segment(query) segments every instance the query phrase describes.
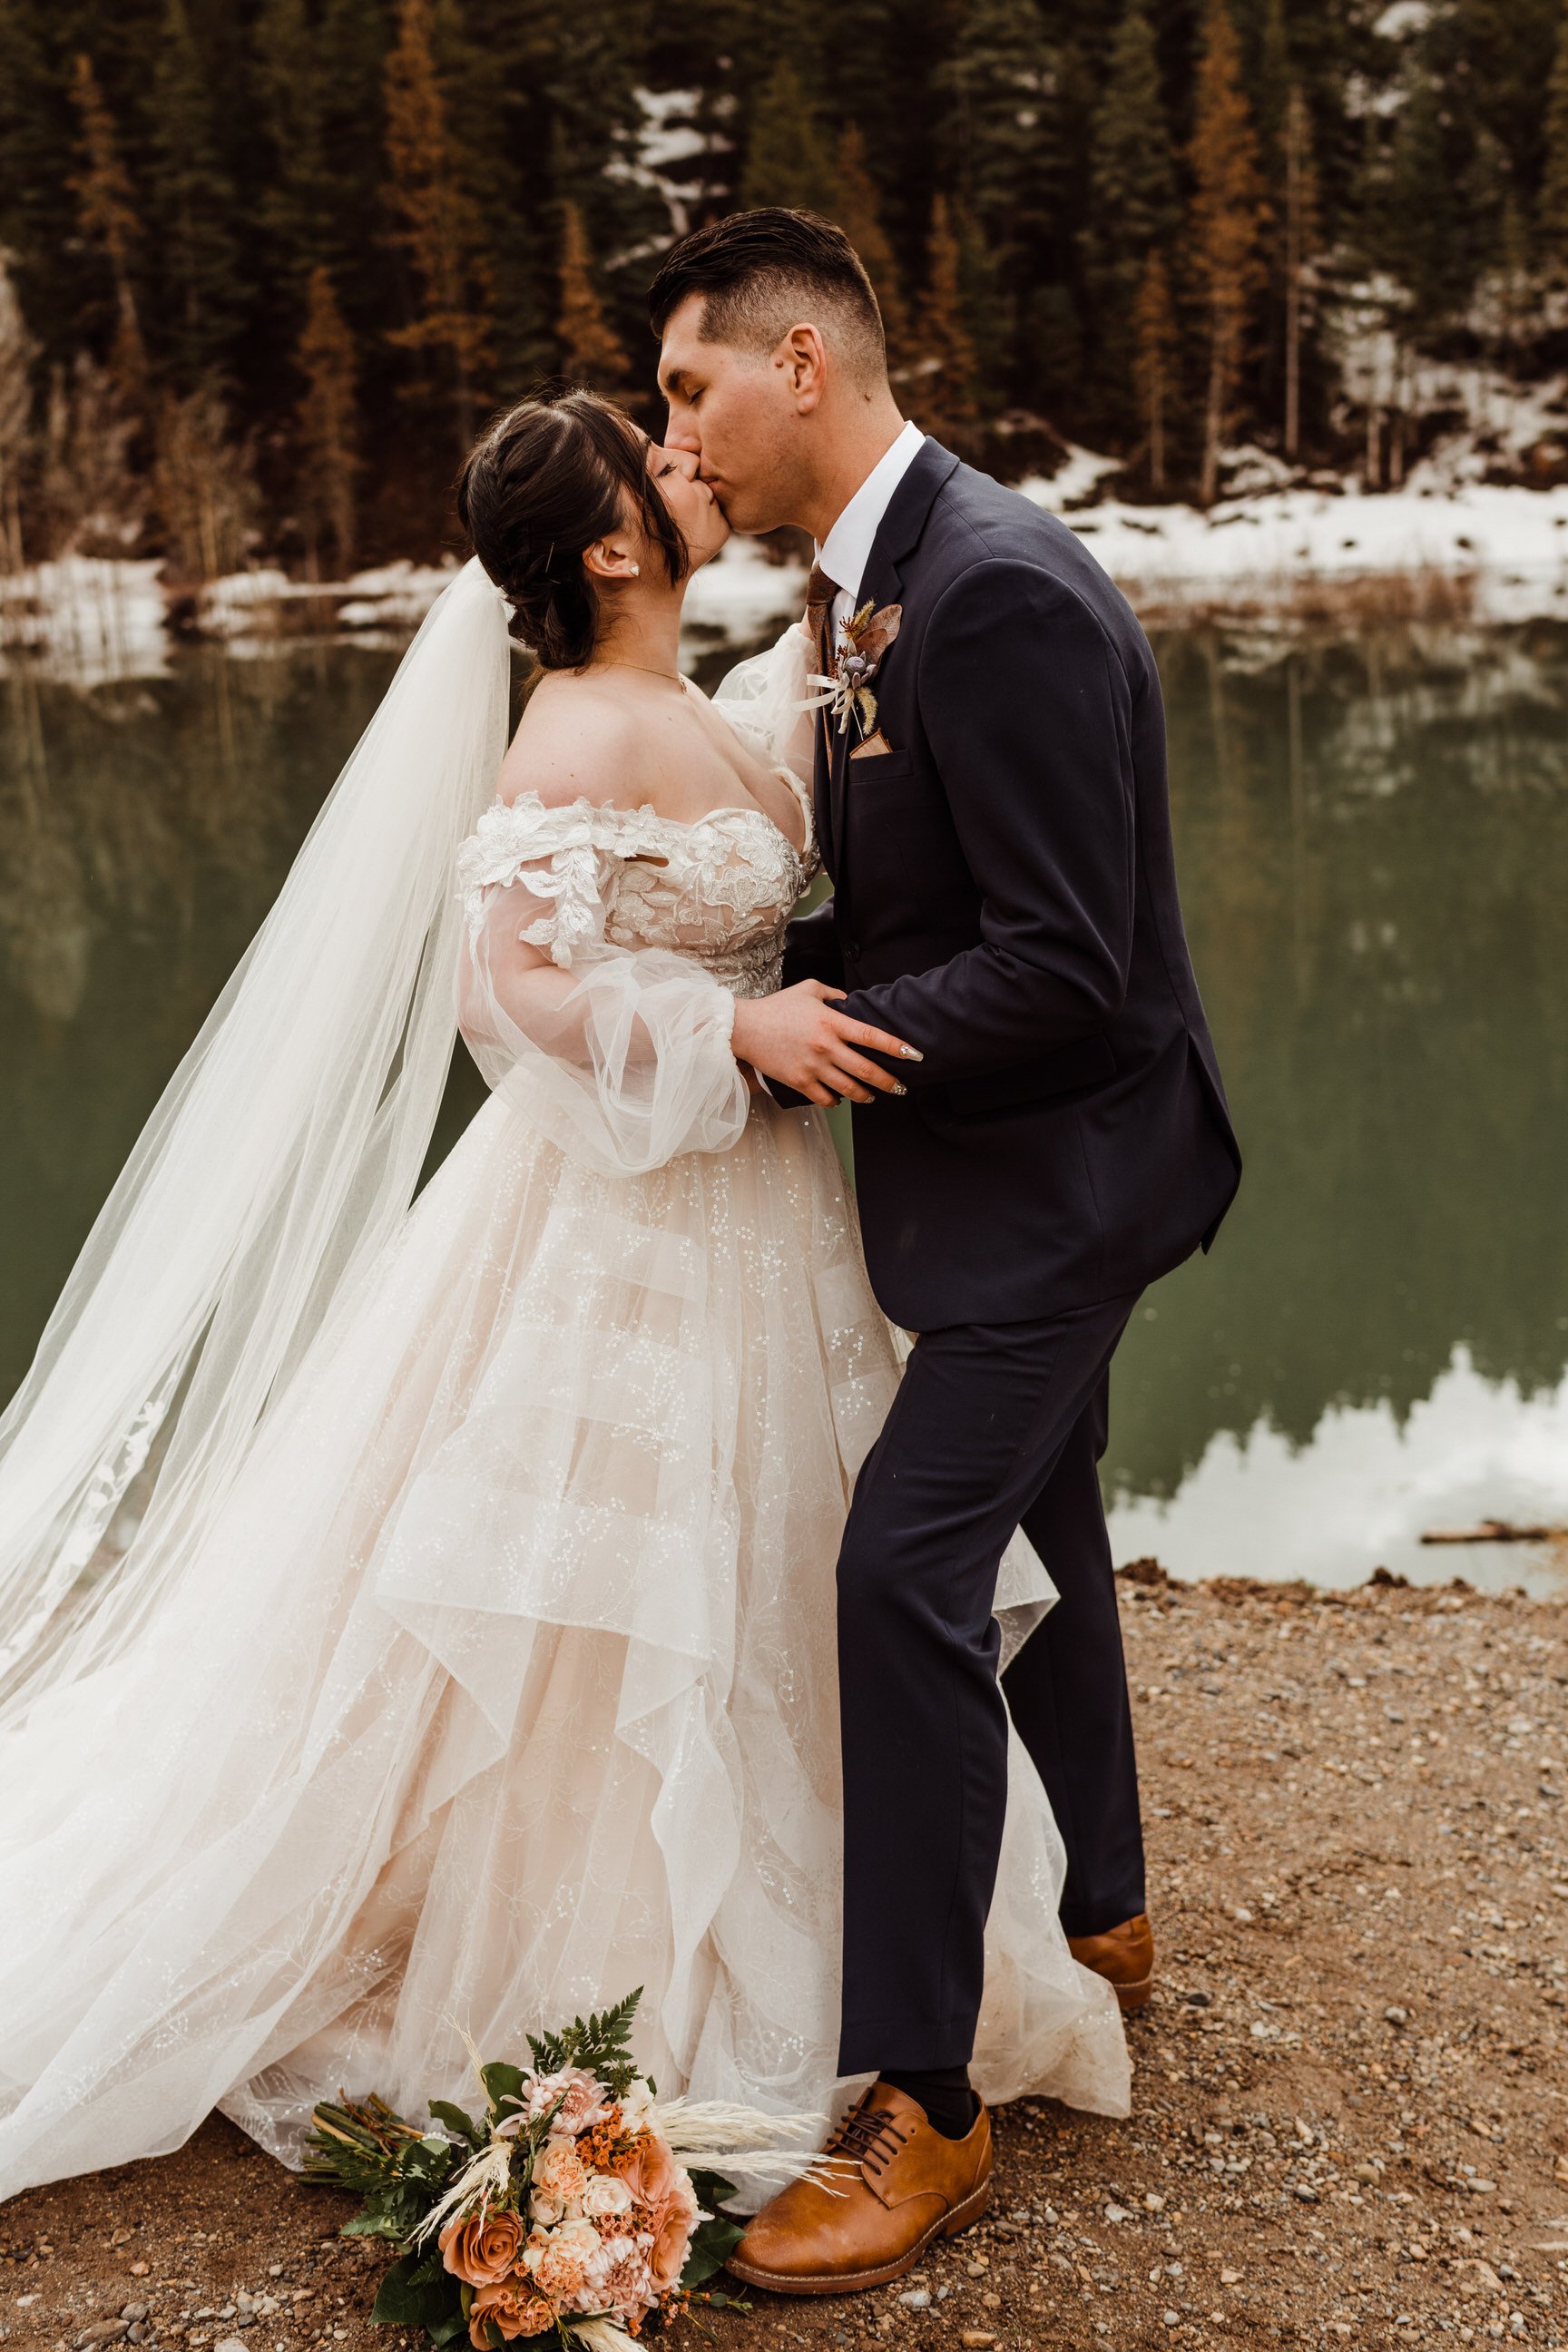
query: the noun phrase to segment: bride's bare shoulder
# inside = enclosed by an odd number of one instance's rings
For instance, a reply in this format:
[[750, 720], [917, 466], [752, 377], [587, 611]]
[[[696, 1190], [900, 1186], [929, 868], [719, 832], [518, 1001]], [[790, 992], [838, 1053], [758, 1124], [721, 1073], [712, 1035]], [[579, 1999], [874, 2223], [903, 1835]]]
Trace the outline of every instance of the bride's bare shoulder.
[[638, 780], [647, 764], [646, 733], [621, 699], [595, 680], [568, 673], [547, 674], [531, 696], [499, 773], [496, 792], [508, 803], [525, 791], [535, 793], [546, 806], [567, 805], [584, 798], [596, 804], [637, 808], [647, 796]]

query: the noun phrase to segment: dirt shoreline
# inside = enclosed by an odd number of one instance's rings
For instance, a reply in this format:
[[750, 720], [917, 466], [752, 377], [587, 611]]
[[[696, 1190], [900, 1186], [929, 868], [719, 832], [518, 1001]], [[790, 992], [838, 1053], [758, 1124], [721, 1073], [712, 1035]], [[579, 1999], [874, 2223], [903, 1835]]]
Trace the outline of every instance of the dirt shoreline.
[[[1568, 1613], [1555, 1603], [1374, 1584], [1343, 1595], [1239, 1583], [1177, 1586], [1142, 1564], [1121, 1580], [1148, 1816], [1152, 1907], [1163, 1951], [1156, 2000], [1132, 2028], [1135, 2113], [1115, 2124], [1027, 2100], [998, 2113], [999, 2188], [991, 2217], [890, 2289], [852, 2299], [796, 2304], [757, 2297], [752, 2316], [696, 2313], [668, 2339], [674, 2347], [965, 2347], [968, 2352], [1084, 2352], [1167, 2345], [1568, 2343]], [[378, 2257], [331, 2234], [346, 2201], [302, 2188], [226, 2123], [216, 2119], [174, 2156], [31, 2192], [0, 2210], [0, 2341], [51, 2352], [111, 2341], [236, 2352], [391, 2352], [406, 2338], [367, 2323]]]

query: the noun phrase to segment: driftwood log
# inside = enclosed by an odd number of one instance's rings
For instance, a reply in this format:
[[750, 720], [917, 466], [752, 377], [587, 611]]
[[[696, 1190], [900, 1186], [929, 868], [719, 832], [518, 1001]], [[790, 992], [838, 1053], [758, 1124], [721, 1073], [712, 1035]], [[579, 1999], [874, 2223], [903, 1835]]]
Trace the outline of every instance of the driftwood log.
[[1498, 1519], [1488, 1519], [1470, 1528], [1426, 1530], [1418, 1538], [1423, 1545], [1444, 1545], [1554, 1541], [1568, 1540], [1568, 1528], [1535, 1525], [1521, 1526]]

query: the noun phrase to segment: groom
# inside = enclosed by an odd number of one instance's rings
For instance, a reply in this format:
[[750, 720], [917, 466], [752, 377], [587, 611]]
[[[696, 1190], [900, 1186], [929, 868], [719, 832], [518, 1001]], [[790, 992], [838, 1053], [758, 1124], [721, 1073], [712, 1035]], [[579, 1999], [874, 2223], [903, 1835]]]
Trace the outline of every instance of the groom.
[[[1062, 1920], [1077, 1957], [1111, 1979], [1127, 2007], [1146, 2000], [1152, 1969], [1129, 1702], [1099, 1481], [1111, 1356], [1142, 1286], [1211, 1241], [1238, 1184], [1239, 1157], [1183, 931], [1173, 859], [1161, 692], [1151, 649], [1123, 597], [1062, 522], [969, 467], [900, 416], [889, 385], [881, 320], [866, 272], [843, 233], [813, 215], [772, 208], [729, 216], [674, 247], [650, 289], [671, 446], [690, 452], [735, 528], [805, 527], [817, 544], [806, 615], [837, 698], [816, 729], [816, 817], [833, 900], [791, 928], [783, 992], [737, 1003], [733, 1049], [784, 1102], [829, 1100], [825, 1005], [908, 1041], [900, 1094], [856, 1090], [855, 1172], [868, 1269], [883, 1310], [919, 1337], [883, 1432], [858, 1475], [837, 1570], [846, 1865], [841, 2074], [878, 2078], [839, 2136], [847, 2196], [796, 2182], [753, 2221], [732, 2264], [746, 2280], [789, 2293], [876, 2285], [983, 2210], [989, 2195], [989, 2124], [967, 2081], [1005, 1812], [1008, 1710], [1043, 1779], [1067, 1849]], [[1022, 1524], [1061, 1596], [1001, 1679], [993, 1605], [1000, 1553]]]

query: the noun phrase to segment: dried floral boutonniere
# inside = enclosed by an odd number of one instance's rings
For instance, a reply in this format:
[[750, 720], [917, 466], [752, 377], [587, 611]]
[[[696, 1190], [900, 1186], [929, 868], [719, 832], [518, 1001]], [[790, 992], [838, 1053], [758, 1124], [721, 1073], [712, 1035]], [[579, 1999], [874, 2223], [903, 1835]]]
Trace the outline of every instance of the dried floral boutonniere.
[[876, 728], [878, 705], [870, 687], [882, 657], [898, 635], [901, 620], [901, 605], [890, 604], [875, 611], [869, 600], [844, 625], [830, 676], [813, 675], [808, 683], [820, 690], [808, 708], [829, 708], [840, 734], [847, 733], [852, 715], [855, 719], [862, 740]]

